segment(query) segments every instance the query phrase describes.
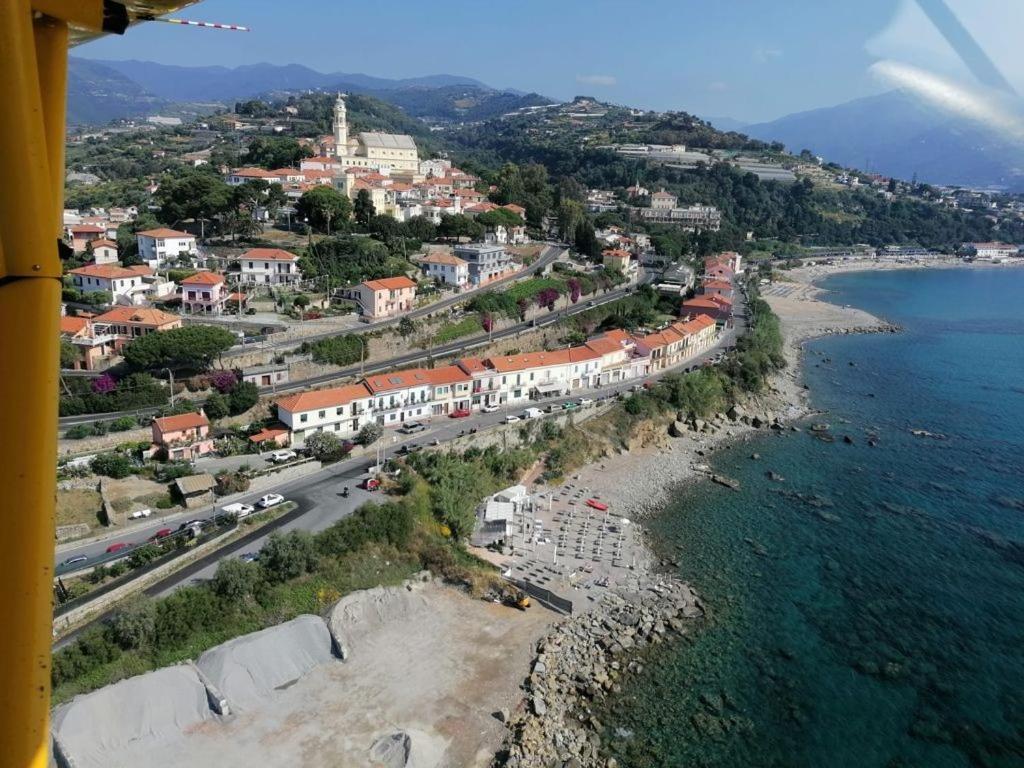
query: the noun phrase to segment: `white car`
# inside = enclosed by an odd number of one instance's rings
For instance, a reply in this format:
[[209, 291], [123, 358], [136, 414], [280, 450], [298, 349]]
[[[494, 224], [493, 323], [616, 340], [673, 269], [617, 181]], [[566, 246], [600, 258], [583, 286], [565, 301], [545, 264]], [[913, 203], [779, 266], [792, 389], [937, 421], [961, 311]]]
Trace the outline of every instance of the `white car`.
[[521, 417], [511, 414], [510, 414], [505, 417], [505, 423], [509, 424], [519, 422]]
[[496, 412], [500, 410], [500, 406], [496, 405], [486, 405], [481, 408], [482, 413], [491, 413]]
[[258, 508], [266, 509], [280, 504], [284, 502], [284, 498], [280, 494], [273, 493], [262, 496], [257, 503]]
[[132, 519], [136, 519], [149, 517], [152, 513], [152, 509], [147, 508], [132, 511], [129, 516]]
[[254, 506], [242, 503], [233, 503], [223, 507], [222, 512], [235, 515], [239, 518], [242, 518], [254, 512]]
[[296, 459], [297, 455], [294, 451], [288, 450], [284, 450], [280, 451], [277, 451], [271, 454], [268, 460], [273, 463], [282, 463]]
[[590, 398], [580, 398], [577, 404], [581, 407], [586, 407], [592, 405], [594, 401]]

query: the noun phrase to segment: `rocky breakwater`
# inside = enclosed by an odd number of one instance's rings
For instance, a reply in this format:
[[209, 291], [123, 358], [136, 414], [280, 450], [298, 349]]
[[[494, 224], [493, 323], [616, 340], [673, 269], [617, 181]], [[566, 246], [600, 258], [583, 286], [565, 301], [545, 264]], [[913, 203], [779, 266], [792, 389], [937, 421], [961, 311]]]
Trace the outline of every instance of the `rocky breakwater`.
[[880, 321], [876, 324], [847, 327], [848, 326], [841, 326], [824, 328], [820, 329], [819, 335], [838, 335], [861, 334], [894, 333], [900, 333], [903, 329], [900, 325]]
[[642, 671], [642, 662], [635, 658], [640, 651], [687, 633], [695, 620], [704, 616], [704, 606], [687, 584], [666, 579], [631, 600], [609, 593], [595, 609], [562, 622], [539, 641], [530, 676], [524, 684], [525, 697], [521, 706], [511, 716], [506, 710], [498, 714], [510, 728], [504, 748], [496, 757], [494, 765], [509, 768], [530, 768], [552, 766], [563, 768], [612, 767], [616, 761], [601, 754], [600, 724], [595, 713], [604, 699], [619, 692], [621, 675]]

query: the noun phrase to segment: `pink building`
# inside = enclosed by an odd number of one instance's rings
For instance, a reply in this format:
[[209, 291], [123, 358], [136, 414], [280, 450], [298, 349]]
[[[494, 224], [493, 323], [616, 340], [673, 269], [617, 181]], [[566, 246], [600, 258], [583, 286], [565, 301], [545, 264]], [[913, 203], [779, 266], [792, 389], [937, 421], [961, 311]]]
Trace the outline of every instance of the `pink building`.
[[364, 320], [371, 321], [394, 316], [411, 310], [415, 307], [416, 283], [406, 276], [400, 276], [363, 282], [352, 291], [354, 297], [361, 306]]
[[151, 455], [165, 453], [168, 460], [181, 460], [190, 461], [200, 456], [214, 452], [214, 442], [209, 435], [210, 427], [209, 422], [203, 411], [196, 413], [189, 413], [154, 419], [152, 426], [152, 436], [153, 444], [150, 450]]
[[183, 313], [221, 314], [229, 297], [224, 276], [211, 272], [199, 272], [181, 281], [181, 287], [182, 309]]

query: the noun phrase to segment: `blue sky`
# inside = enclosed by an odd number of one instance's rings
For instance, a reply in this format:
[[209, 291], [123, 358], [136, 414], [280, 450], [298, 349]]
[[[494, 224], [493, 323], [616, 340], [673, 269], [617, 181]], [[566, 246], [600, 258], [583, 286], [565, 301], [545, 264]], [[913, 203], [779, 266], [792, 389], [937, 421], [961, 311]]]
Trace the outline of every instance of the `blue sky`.
[[[927, 29], [929, 24], [911, 0], [520, 0], [501, 4], [464, 0], [429, 3], [399, 0], [388, 4], [329, 0], [205, 0], [177, 15], [189, 19], [241, 24], [253, 28], [248, 34], [151, 24], [130, 30], [124, 39], [105, 39], [79, 48], [75, 55], [115, 59], [135, 58], [177, 64], [299, 63], [321, 71], [361, 72], [386, 78], [446, 73], [475, 77], [491, 85], [533, 91], [561, 100], [583, 93], [613, 102], [654, 109], [682, 109], [706, 116], [727, 116], [753, 123], [882, 91], [888, 86], [868, 69], [881, 58], [910, 50], [930, 60], [941, 57], [946, 44]], [[1024, 21], [1006, 0], [948, 0], [953, 9], [997, 5]], [[1021, 26], [1001, 24], [1001, 28], [1020, 35]], [[978, 24], [985, 27], [987, 15], [977, 15]]]

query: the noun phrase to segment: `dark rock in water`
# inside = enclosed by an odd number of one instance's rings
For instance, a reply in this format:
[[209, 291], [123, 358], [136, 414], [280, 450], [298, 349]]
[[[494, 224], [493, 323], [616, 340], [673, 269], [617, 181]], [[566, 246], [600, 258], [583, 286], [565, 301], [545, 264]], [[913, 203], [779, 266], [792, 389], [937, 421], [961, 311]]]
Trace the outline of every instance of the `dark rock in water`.
[[723, 475], [715, 474], [711, 474], [711, 480], [718, 484], [738, 491], [740, 487], [740, 483], [736, 480]]
[[947, 436], [941, 433], [933, 433], [927, 430], [921, 429], [911, 429], [910, 431], [914, 436], [931, 438], [934, 439], [943, 440], [947, 439]]
[[841, 522], [841, 518], [839, 516], [829, 513], [820, 511], [816, 513], [818, 517], [826, 522], [835, 523]]
[[872, 438], [868, 440], [868, 445], [871, 447], [876, 447], [878, 444], [878, 440]]
[[849, 361], [848, 364], [851, 367], [856, 367], [856, 363], [853, 361]]
[[755, 452], [750, 455], [750, 459], [753, 460], [758, 460], [761, 458], [760, 454]]
[[766, 472], [766, 477], [770, 480], [774, 482], [782, 482], [785, 480], [784, 476], [773, 471], [770, 470]]
[[854, 441], [852, 437], [848, 435], [844, 435], [843, 440], [844, 443], [853, 445]]
[[811, 431], [817, 433], [823, 432], [827, 432], [831, 427], [826, 423], [816, 423], [811, 426]]
[[871, 398], [875, 398], [877, 394], [873, 393], [869, 393], [868, 392], [867, 397]]

